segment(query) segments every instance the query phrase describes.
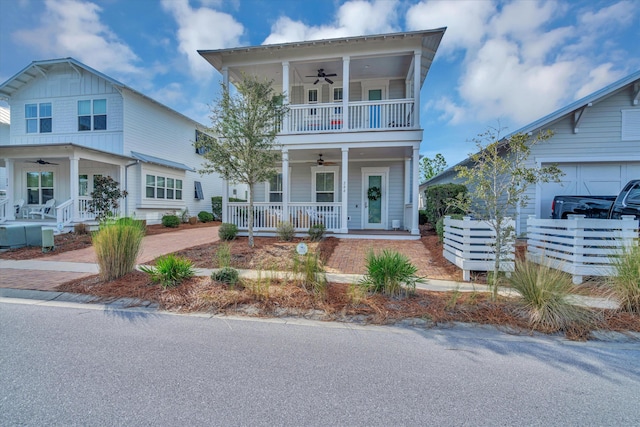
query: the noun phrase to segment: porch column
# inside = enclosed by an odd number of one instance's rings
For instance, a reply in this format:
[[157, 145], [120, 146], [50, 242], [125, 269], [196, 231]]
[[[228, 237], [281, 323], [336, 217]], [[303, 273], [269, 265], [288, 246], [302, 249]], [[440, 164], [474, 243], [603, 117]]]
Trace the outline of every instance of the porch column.
[[[289, 105], [289, 62], [286, 61], [282, 63], [282, 91], [285, 96], [283, 101], [285, 105]], [[286, 114], [283, 119], [281, 133], [289, 133], [289, 114]]]
[[[343, 57], [343, 98], [342, 103], [343, 123], [342, 130], [346, 132], [349, 128], [349, 97], [350, 59], [349, 55], [348, 56]], [[344, 157], [344, 150], [343, 155]]]
[[420, 235], [419, 226], [418, 204], [419, 184], [419, 146], [413, 148], [413, 156], [411, 188], [412, 194], [412, 224], [411, 235]]
[[414, 54], [414, 85], [413, 92], [414, 102], [413, 127], [420, 127], [420, 101], [421, 79], [421, 51], [417, 50]]
[[289, 203], [289, 168], [288, 149], [283, 147], [282, 152], [282, 220], [291, 222], [289, 218], [288, 201]]
[[[223, 179], [222, 182], [222, 222], [227, 224], [228, 220], [228, 198], [229, 194], [228, 181]], [[252, 197], [251, 193], [248, 197]]]
[[[73, 202], [72, 221], [79, 221], [79, 158], [74, 156], [69, 157], [70, 167], [69, 173], [70, 179], [70, 196]], [[121, 187], [123, 181], [121, 179]], [[121, 170], [122, 173], [122, 167]]]
[[[14, 206], [15, 202], [14, 187], [14, 183], [15, 179], [14, 174], [14, 163], [13, 159], [4, 158], [5, 165], [6, 179], [6, 196], [9, 201], [10, 205], [7, 206], [7, 220], [15, 220], [15, 211]], [[27, 209], [24, 206], [23, 209]]]
[[340, 233], [348, 234], [348, 176], [349, 178], [348, 158], [349, 148], [342, 148], [342, 171], [341, 175], [342, 181], [342, 188], [341, 211], [341, 226]]
[[[410, 184], [412, 182], [411, 171], [411, 158], [405, 158], [405, 181], [404, 179], [405, 184], [404, 189], [405, 187], [404, 196], [404, 204], [406, 205], [410, 204], [412, 188]], [[408, 223], [404, 226], [408, 228]]]
[[229, 81], [229, 78], [228, 67], [226, 67], [226, 66], [222, 68], [223, 83], [228, 90]]

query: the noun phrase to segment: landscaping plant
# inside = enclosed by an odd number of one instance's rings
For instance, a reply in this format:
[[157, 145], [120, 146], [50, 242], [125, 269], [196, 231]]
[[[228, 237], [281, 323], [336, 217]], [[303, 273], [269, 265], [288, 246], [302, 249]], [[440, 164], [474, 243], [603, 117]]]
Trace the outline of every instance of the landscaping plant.
[[164, 289], [177, 286], [185, 280], [194, 276], [195, 273], [193, 264], [189, 259], [178, 257], [172, 254], [164, 256], [157, 259], [155, 267], [147, 266], [140, 266], [139, 269], [144, 272], [150, 274], [152, 282], [159, 282]]
[[583, 307], [572, 304], [569, 299], [573, 286], [571, 276], [560, 270], [555, 269], [526, 260], [517, 260], [515, 270], [508, 279], [510, 286], [520, 294], [525, 315], [531, 327], [540, 329], [544, 331], [557, 331], [583, 325], [587, 326], [593, 323], [594, 316], [591, 311]]
[[127, 196], [127, 190], [120, 190], [119, 183], [109, 176], [94, 176], [94, 189], [91, 193], [91, 198], [88, 203], [88, 211], [95, 214], [95, 217], [97, 221], [101, 222], [108, 218], [113, 216], [113, 213], [119, 208], [119, 200]]
[[140, 251], [142, 239], [144, 235], [144, 228], [137, 223], [133, 222], [105, 222], [100, 225], [100, 229], [93, 235], [92, 240], [98, 262], [100, 278], [104, 281], [108, 281], [117, 279], [134, 270], [137, 257]]
[[221, 240], [226, 241], [230, 241], [235, 239], [239, 230], [235, 224], [227, 223], [222, 223], [219, 228], [218, 233]]
[[327, 285], [326, 275], [319, 259], [317, 253], [308, 252], [301, 258], [294, 254], [294, 261], [293, 270], [294, 276], [300, 285], [307, 291], [312, 292], [315, 296], [323, 297], [326, 295]]
[[295, 230], [292, 224], [288, 221], [284, 221], [279, 223], [276, 229], [276, 233], [278, 237], [281, 241], [285, 241], [288, 242], [292, 241], [295, 235]]
[[360, 283], [368, 287], [370, 292], [381, 293], [392, 296], [397, 296], [403, 293], [411, 294], [415, 292], [417, 283], [424, 283], [425, 279], [416, 275], [418, 269], [410, 261], [408, 257], [396, 251], [390, 250], [383, 250], [379, 255], [370, 250], [366, 257], [366, 268], [367, 272]]
[[162, 225], [166, 227], [173, 228], [178, 228], [180, 224], [180, 219], [175, 215], [164, 215], [162, 218]]
[[213, 214], [206, 211], [200, 211], [198, 214], [198, 218], [201, 222], [205, 223], [210, 222], [214, 220], [214, 216]]
[[318, 223], [320, 224], [315, 224], [310, 227], [308, 231], [309, 237], [312, 242], [316, 242], [322, 240], [324, 236], [326, 231], [326, 226], [325, 228], [324, 224]]
[[640, 246], [635, 245], [631, 247], [625, 247], [621, 256], [616, 259], [614, 263], [615, 275], [610, 278], [610, 284], [613, 295], [620, 303], [620, 308], [625, 311], [635, 313], [640, 313]]
[[231, 267], [227, 266], [213, 272], [212, 271], [211, 278], [212, 280], [223, 283], [233, 286], [239, 281], [239, 275], [237, 270]]
[[218, 268], [231, 267], [231, 249], [230, 244], [225, 242], [220, 244], [216, 250], [215, 255], [217, 259], [217, 264]]

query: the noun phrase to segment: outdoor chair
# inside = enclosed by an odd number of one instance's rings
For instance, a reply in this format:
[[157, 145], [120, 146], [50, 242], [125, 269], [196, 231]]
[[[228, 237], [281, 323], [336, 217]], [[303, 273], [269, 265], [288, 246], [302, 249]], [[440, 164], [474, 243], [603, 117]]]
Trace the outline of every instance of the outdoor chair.
[[55, 199], [49, 199], [43, 206], [35, 208], [30, 209], [28, 215], [29, 217], [37, 215], [40, 215], [42, 220], [46, 217], [51, 218], [56, 218], [54, 209], [55, 205]]
[[17, 201], [16, 199], [14, 206], [15, 212], [15, 216], [16, 218], [20, 217], [21, 213], [22, 210], [25, 203], [24, 199], [18, 199]]

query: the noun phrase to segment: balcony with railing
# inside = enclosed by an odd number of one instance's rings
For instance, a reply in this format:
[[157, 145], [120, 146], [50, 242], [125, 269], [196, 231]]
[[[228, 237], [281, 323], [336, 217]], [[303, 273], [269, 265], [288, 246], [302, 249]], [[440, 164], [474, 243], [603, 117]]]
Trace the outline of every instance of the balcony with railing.
[[287, 120], [283, 120], [281, 133], [286, 134], [326, 132], [388, 130], [414, 129], [419, 126], [414, 117], [414, 99], [395, 99], [393, 100], [369, 101], [350, 102], [345, 112], [342, 103], [308, 104], [291, 104]]

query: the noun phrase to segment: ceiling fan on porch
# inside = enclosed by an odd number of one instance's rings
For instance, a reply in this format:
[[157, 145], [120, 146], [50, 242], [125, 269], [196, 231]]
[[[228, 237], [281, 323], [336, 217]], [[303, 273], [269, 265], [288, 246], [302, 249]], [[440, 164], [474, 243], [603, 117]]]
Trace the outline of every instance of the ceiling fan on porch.
[[44, 159], [39, 159], [35, 161], [24, 161], [27, 163], [35, 163], [41, 165], [57, 165], [59, 164], [55, 163], [43, 160]]
[[324, 155], [320, 154], [319, 155], [319, 156], [315, 163], [316, 165], [320, 167], [323, 166], [335, 165], [336, 164], [335, 162], [325, 161], [322, 156]]
[[315, 76], [305, 76], [308, 77], [316, 77], [316, 79], [314, 83], [313, 82], [314, 85], [318, 83], [321, 79], [323, 79], [330, 84], [331, 84], [335, 83], [330, 79], [327, 77], [333, 77], [338, 75], [334, 73], [328, 74], [324, 72], [324, 68], [323, 70], [322, 68], [317, 70], [317, 75]]

